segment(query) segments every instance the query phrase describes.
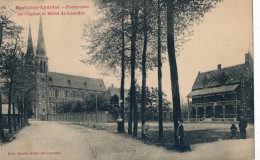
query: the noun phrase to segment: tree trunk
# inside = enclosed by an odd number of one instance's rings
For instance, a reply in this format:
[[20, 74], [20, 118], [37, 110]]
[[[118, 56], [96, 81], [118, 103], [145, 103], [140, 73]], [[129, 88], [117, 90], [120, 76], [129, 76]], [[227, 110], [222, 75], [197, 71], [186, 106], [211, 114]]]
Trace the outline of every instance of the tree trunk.
[[124, 108], [124, 101], [125, 99], [124, 94], [124, 90], [125, 74], [125, 46], [124, 31], [125, 31], [124, 24], [124, 11], [125, 7], [124, 2], [125, 4], [124, 0], [122, 0], [122, 18], [121, 22], [122, 26], [121, 36], [122, 40], [122, 51], [121, 55], [122, 53], [121, 64], [121, 85], [120, 90], [121, 88], [120, 92], [121, 106], [121, 110], [122, 126], [121, 125], [122, 129], [121, 131], [124, 133], [125, 132], [124, 121], [125, 123]]
[[132, 28], [131, 45], [131, 87], [130, 104], [131, 108], [133, 108], [134, 114], [134, 122], [133, 133], [133, 137], [137, 137], [138, 118], [138, 113], [136, 99], [135, 75], [135, 71], [136, 63], [135, 65], [136, 53], [136, 44], [137, 28], [137, 24], [138, 16], [137, 18], [138, 11], [137, 6], [137, 2], [136, 0], [132, 0], [132, 12], [131, 16]]
[[16, 131], [16, 118], [15, 115], [16, 117], [15, 112], [15, 108], [14, 99], [12, 104], [13, 110], [13, 121], [14, 131]]
[[22, 127], [25, 126], [24, 119], [24, 109], [23, 102], [23, 98], [21, 98], [20, 101], [20, 105], [21, 109], [20, 107], [21, 113], [20, 119], [21, 121], [21, 125]]
[[11, 111], [12, 97], [12, 87], [13, 83], [12, 85], [13, 81], [13, 78], [11, 77], [9, 85], [8, 98], [8, 123], [9, 133], [12, 133], [12, 129], [11, 118]]
[[26, 116], [27, 114], [27, 103], [26, 98], [24, 98], [23, 105], [24, 112], [23, 110], [24, 116], [23, 114], [24, 118], [23, 116], [24, 121], [23, 119], [24, 123], [24, 126], [28, 125], [27, 124]]
[[162, 74], [161, 67], [162, 69], [161, 54], [161, 19], [160, 15], [161, 13], [160, 0], [158, 0], [158, 7], [157, 5], [158, 9], [158, 97], [159, 101], [158, 103], [159, 107], [158, 105], [159, 113], [159, 139], [162, 139], [163, 137], [163, 122], [162, 111], [163, 113], [162, 104]]
[[2, 104], [1, 91], [0, 94], [0, 137], [3, 141], [5, 138], [4, 129], [3, 122], [2, 109]]
[[[145, 122], [145, 114], [146, 98], [146, 59], [147, 45], [148, 41], [147, 30], [147, 0], [144, 0], [144, 13], [143, 26], [144, 42], [142, 58], [142, 88], [141, 105], [141, 115], [142, 127]], [[142, 136], [144, 139], [144, 134], [142, 129]]]
[[3, 35], [3, 23], [4, 22], [0, 23], [0, 47], [1, 49]]
[[173, 0], [168, 0], [166, 1], [167, 5], [167, 45], [169, 62], [170, 70], [171, 83], [172, 97], [173, 108], [174, 128], [174, 135], [175, 145], [177, 142], [177, 136], [178, 120], [181, 116], [180, 101], [179, 88], [178, 79], [178, 75], [176, 59], [175, 55], [174, 36], [174, 28], [173, 11], [174, 9]]
[[17, 120], [18, 128], [21, 128], [21, 123], [20, 119], [21, 115], [20, 116], [21, 112], [19, 99], [17, 96], [17, 106], [18, 112], [18, 116]]

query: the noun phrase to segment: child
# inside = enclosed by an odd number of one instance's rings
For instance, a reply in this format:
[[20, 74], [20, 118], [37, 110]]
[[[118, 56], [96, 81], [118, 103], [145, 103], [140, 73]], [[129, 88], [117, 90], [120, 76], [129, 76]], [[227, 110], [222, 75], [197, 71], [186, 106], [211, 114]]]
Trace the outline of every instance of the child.
[[236, 137], [237, 126], [236, 128], [235, 124], [234, 122], [231, 126], [230, 131], [231, 129], [231, 137], [232, 139]]

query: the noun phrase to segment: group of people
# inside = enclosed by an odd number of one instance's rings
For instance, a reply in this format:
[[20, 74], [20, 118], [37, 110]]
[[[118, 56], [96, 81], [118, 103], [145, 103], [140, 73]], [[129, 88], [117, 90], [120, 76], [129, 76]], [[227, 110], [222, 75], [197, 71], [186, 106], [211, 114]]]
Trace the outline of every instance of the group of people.
[[[246, 134], [247, 122], [245, 118], [243, 117], [241, 117], [241, 119], [239, 123], [239, 127], [241, 138], [245, 138], [244, 139], [246, 138]], [[235, 124], [236, 123], [233, 123], [230, 128], [231, 132], [231, 138], [236, 138], [236, 134], [237, 128]]]
[[[183, 124], [183, 120], [181, 119], [179, 119], [178, 122], [177, 135], [177, 139], [176, 146], [183, 152], [185, 150], [184, 139], [184, 128], [182, 124]], [[247, 123], [246, 119], [242, 116], [241, 116], [239, 124], [239, 127], [241, 138], [246, 138], [246, 133]], [[142, 127], [142, 130], [144, 137], [145, 140], [148, 140], [149, 132], [149, 125], [146, 121], [145, 123]], [[236, 127], [235, 123], [233, 123], [230, 128], [231, 132], [231, 138], [236, 138], [237, 127]], [[122, 133], [123, 131], [122, 126], [122, 122], [123, 120], [119, 117], [117, 120], [118, 125], [118, 129], [117, 129], [119, 133]]]

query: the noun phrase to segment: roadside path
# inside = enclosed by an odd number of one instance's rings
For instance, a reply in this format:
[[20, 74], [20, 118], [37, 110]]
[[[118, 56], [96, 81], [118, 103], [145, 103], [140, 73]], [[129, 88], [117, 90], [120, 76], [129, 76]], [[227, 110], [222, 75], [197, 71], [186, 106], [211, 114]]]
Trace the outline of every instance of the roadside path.
[[[138, 160], [145, 159], [167, 159], [184, 160], [188, 159], [199, 160], [233, 159], [238, 159], [242, 160], [253, 159], [254, 149], [254, 139], [238, 140], [231, 140], [219, 141], [212, 143], [193, 145], [192, 148], [192, 152], [180, 153], [173, 151], [168, 151], [163, 148], [144, 144], [140, 141], [113, 134], [99, 130], [94, 130], [77, 125], [67, 124], [60, 124], [56, 122], [41, 122], [33, 121], [31, 126], [25, 128], [18, 134], [15, 140], [0, 147], [0, 159], [6, 160], [13, 159], [25, 160], [29, 159], [36, 160], [40, 159], [53, 160], [51, 159], [60, 160], [89, 160], [94, 159], [103, 160], [129, 160], [134, 159]], [[29, 155], [18, 155], [19, 152], [22, 153]], [[7, 155], [14, 153], [15, 155]], [[30, 151], [33, 155], [30, 155]]]

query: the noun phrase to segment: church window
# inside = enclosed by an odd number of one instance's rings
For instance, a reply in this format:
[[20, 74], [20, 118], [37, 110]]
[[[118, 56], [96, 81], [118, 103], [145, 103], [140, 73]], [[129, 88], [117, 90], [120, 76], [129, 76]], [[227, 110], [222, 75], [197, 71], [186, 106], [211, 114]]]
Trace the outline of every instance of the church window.
[[46, 71], [46, 62], [43, 62], [43, 73], [47, 72]]
[[55, 89], [55, 97], [58, 97], [58, 91], [59, 90]]
[[40, 73], [42, 73], [42, 61], [40, 61]]
[[51, 78], [50, 76], [49, 81], [52, 81], [52, 77]]
[[43, 108], [43, 114], [45, 112], [45, 108]]
[[84, 85], [86, 85], [86, 82], [84, 82]]
[[71, 83], [70, 79], [69, 81], [68, 79], [68, 83]]

